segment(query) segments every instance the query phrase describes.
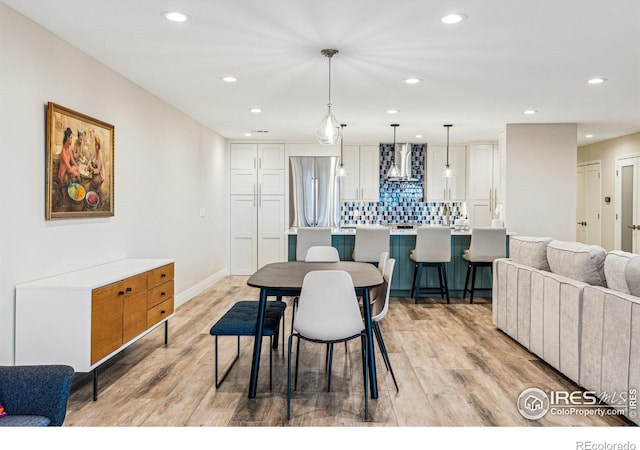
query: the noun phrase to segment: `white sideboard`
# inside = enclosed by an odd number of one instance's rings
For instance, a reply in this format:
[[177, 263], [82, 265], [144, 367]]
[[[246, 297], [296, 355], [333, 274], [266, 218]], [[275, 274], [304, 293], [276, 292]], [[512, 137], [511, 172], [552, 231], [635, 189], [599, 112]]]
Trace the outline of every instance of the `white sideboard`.
[[[94, 398], [97, 390], [96, 367], [164, 323], [166, 328], [168, 319], [174, 314], [174, 261], [170, 259], [122, 259], [114, 262], [56, 276], [16, 285], [15, 365], [65, 364], [72, 366], [76, 372], [94, 372]], [[167, 336], [165, 327], [165, 344]]]

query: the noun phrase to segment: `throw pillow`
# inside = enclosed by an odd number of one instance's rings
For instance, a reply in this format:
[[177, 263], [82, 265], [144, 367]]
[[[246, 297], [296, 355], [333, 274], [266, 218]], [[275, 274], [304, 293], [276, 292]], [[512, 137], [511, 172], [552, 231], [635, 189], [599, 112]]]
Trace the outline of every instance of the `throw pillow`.
[[4, 408], [2, 404], [0, 404], [0, 418], [6, 416], [7, 414], [7, 413]]
[[640, 256], [635, 256], [634, 258], [630, 259], [626, 266], [625, 271], [625, 276], [626, 282], [630, 292], [632, 296], [640, 297]]
[[606, 287], [606, 281], [604, 271], [604, 265], [606, 253], [602, 247], [594, 245], [588, 245], [576, 242], [568, 242], [553, 240], [547, 247], [547, 258], [552, 272], [569, 278], [596, 286], [602, 286]]
[[547, 246], [553, 239], [549, 237], [537, 237], [515, 236], [511, 236], [509, 243], [509, 251], [510, 259], [514, 262], [540, 270], [547, 271], [551, 270], [547, 259]]
[[627, 294], [630, 293], [626, 279], [626, 267], [629, 261], [637, 255], [630, 253], [618, 250], [608, 252], [605, 261], [604, 268], [607, 285], [608, 288]]

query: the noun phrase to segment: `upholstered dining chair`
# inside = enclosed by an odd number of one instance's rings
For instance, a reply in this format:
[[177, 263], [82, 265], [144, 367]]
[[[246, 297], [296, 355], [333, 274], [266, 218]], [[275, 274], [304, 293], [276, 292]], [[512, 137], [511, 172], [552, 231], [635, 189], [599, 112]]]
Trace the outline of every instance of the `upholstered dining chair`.
[[390, 232], [389, 228], [381, 226], [360, 226], [356, 228], [354, 249], [352, 257], [354, 261], [361, 262], [368, 262], [374, 264], [378, 264], [382, 253], [390, 251]]
[[306, 262], [339, 262], [340, 260], [338, 251], [335, 247], [329, 246], [311, 246], [308, 250], [304, 260]]
[[[486, 291], [491, 291], [492, 287], [486, 288], [478, 288], [475, 286], [476, 282], [476, 272], [479, 267], [488, 267], [492, 273], [492, 264], [495, 259], [506, 257], [506, 229], [493, 227], [476, 227], [471, 230], [471, 239], [469, 249], [465, 250], [463, 254], [463, 258], [468, 263], [463, 294], [463, 299], [466, 298], [466, 293], [470, 292], [470, 303], [473, 303], [474, 292], [479, 290]], [[468, 287], [470, 278], [471, 278], [471, 288]]]
[[409, 257], [414, 263], [414, 270], [411, 295], [417, 304], [421, 291], [432, 292], [434, 288], [428, 286], [423, 289], [420, 285], [422, 272], [431, 267], [436, 268], [438, 272], [439, 286], [435, 288], [442, 298], [446, 297], [447, 303], [450, 303], [446, 268], [446, 264], [451, 261], [451, 228], [439, 226], [421, 226], [416, 229], [416, 244], [414, 249], [410, 252]]
[[294, 320], [294, 325], [288, 340], [287, 402], [287, 419], [291, 418], [291, 378], [293, 337], [297, 338], [295, 375], [297, 380], [300, 363], [300, 339], [313, 343], [334, 344], [360, 338], [362, 349], [362, 373], [364, 386], [365, 420], [369, 418], [368, 405], [368, 390], [367, 341], [365, 328], [351, 276], [346, 271], [332, 270], [310, 271], [304, 278], [299, 299], [298, 310]]
[[383, 298], [377, 299], [372, 306], [372, 321], [374, 334], [378, 343], [385, 365], [391, 374], [396, 390], [399, 391], [398, 385], [392, 368], [379, 324], [379, 323], [387, 314], [389, 309], [390, 295], [390, 290], [395, 263], [395, 259], [391, 258], [386, 261], [383, 277], [384, 281], [381, 291], [384, 292]]
[[384, 275], [384, 271], [385, 265], [387, 261], [389, 258], [389, 252], [387, 251], [383, 251], [380, 255], [378, 263], [378, 268], [381, 274]]
[[331, 228], [327, 227], [301, 227], [297, 229], [296, 252], [296, 261], [305, 261], [309, 248], [315, 246], [331, 246]]

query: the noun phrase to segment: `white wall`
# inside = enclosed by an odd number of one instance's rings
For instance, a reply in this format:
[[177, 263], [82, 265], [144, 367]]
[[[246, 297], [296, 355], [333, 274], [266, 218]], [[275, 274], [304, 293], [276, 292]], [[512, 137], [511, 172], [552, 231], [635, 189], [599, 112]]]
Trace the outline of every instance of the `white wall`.
[[506, 167], [505, 223], [509, 229], [521, 235], [538, 236], [550, 236], [557, 239], [571, 241], [575, 240], [576, 198], [577, 124], [507, 124], [505, 129]]
[[[0, 179], [0, 364], [13, 364], [15, 284], [128, 257], [174, 257], [176, 264], [176, 304], [182, 303], [226, 273], [229, 252], [227, 219], [229, 206], [226, 169], [228, 152], [223, 138], [7, 7], [0, 2], [0, 157], [2, 172]], [[50, 101], [115, 125], [115, 216], [107, 218], [45, 220], [45, 155], [46, 105]], [[206, 217], [200, 218], [200, 208], [205, 208]]]

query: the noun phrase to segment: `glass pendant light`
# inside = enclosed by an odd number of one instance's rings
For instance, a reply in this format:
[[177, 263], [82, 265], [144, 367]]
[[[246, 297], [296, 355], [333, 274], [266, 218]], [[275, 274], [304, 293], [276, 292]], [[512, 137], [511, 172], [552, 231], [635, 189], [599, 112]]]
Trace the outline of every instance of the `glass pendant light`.
[[400, 125], [398, 124], [391, 124], [391, 128], [392, 126], [394, 130], [394, 135], [393, 146], [391, 156], [391, 165], [387, 173], [387, 178], [391, 178], [398, 177], [399, 173], [395, 160], [396, 136], [396, 128]]
[[449, 159], [449, 131], [452, 126], [451, 124], [446, 124], [443, 126], [447, 128], [447, 134], [446, 155], [446, 162], [442, 177], [449, 178], [453, 177], [453, 172], [450, 166]]
[[329, 100], [327, 106], [328, 108], [326, 113], [319, 125], [317, 132], [317, 138], [319, 143], [325, 145], [331, 145], [336, 144], [340, 134], [340, 126], [331, 109], [332, 106], [331, 101], [331, 58], [338, 53], [338, 50], [332, 49], [324, 49], [320, 52], [329, 59]]
[[344, 165], [343, 154], [343, 144], [344, 138], [343, 129], [348, 125], [344, 124], [340, 124], [340, 141], [341, 145], [340, 158], [340, 163], [338, 168], [337, 175], [339, 177], [343, 177], [348, 175], [348, 173]]

